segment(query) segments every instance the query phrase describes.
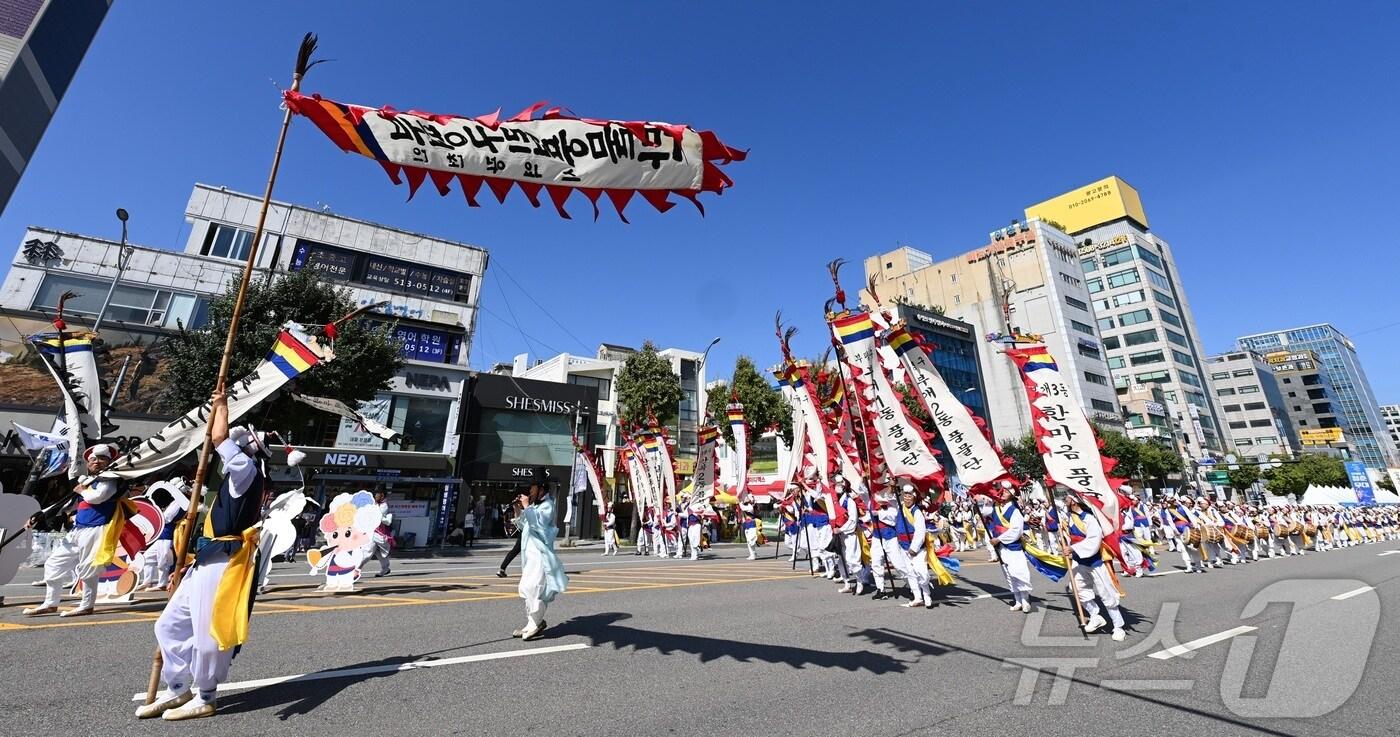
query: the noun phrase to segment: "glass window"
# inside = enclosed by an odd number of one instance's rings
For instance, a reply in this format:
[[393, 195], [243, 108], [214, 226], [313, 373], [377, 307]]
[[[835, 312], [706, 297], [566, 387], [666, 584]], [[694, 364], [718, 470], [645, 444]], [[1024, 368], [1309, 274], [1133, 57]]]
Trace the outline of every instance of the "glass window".
[[1095, 409], [1100, 411], [1112, 413], [1116, 411], [1116, 406], [1112, 403], [1107, 401], [1096, 399], [1091, 399], [1091, 406]]
[[1250, 377], [1254, 375], [1253, 369], [1240, 369], [1232, 372], [1233, 377]]
[[1154, 290], [1154, 296], [1159, 303], [1172, 308], [1175, 309], [1177, 305], [1173, 298], [1161, 291]]
[[1060, 273], [1062, 280], [1067, 284], [1074, 287], [1078, 287], [1082, 284], [1080, 279], [1064, 273]]
[[1066, 295], [1063, 300], [1069, 305], [1083, 311], [1088, 312], [1089, 308], [1088, 304], [1081, 300]]
[[1097, 319], [1097, 324], [1100, 331], [1110, 330], [1115, 327], [1113, 317], [1106, 317]]
[[1162, 321], [1179, 328], [1183, 326], [1179, 318], [1175, 315], [1165, 310], [1159, 310]]
[[1188, 366], [1194, 366], [1194, 361], [1190, 355], [1173, 349], [1172, 351], [1173, 357], [1177, 363]]
[[1091, 383], [1107, 386], [1108, 384], [1108, 379], [1104, 376], [1093, 372], [1085, 371], [1084, 374], [1086, 380]]
[[1243, 386], [1238, 389], [1238, 394], [1247, 394], [1256, 393], [1260, 392], [1260, 387], [1256, 385], [1251, 385], [1249, 386]]
[[1258, 445], [1273, 445], [1278, 443], [1277, 438], [1270, 436], [1266, 437], [1260, 437], [1255, 440]]
[[1168, 329], [1164, 329], [1167, 340], [1177, 345], [1190, 348], [1188, 342], [1185, 336]]
[[241, 261], [246, 261], [252, 242], [253, 233], [221, 224], [212, 224], [206, 234], [205, 241], [201, 250], [201, 254], [222, 258]]
[[1273, 424], [1272, 420], [1264, 419], [1258, 420], [1253, 420], [1249, 422], [1250, 427], [1269, 427]]
[[1110, 369], [1121, 369], [1125, 367], [1126, 363], [1125, 359], [1120, 356], [1115, 356], [1107, 358], [1107, 364]]
[[1158, 335], [1156, 329], [1148, 329], [1139, 331], [1127, 333], [1122, 336], [1124, 344], [1128, 346], [1136, 346], [1158, 341]]
[[1104, 266], [1111, 266], [1132, 261], [1132, 253], [1130, 248], [1125, 246], [1103, 253], [1101, 257]]
[[[112, 292], [105, 319], [130, 324], [175, 328], [181, 324], [188, 328], [201, 327], [207, 320], [207, 300], [191, 295], [176, 293], [170, 291], [120, 283]], [[111, 286], [109, 281], [90, 279], [50, 273], [46, 274], [31, 305], [33, 309], [47, 312], [56, 310], [59, 298], [67, 291], [78, 295], [65, 303], [65, 310], [71, 314], [97, 316]]]
[[1147, 309], [1141, 309], [1119, 315], [1118, 320], [1121, 325], [1128, 326], [1147, 322], [1151, 320], [1151, 311]]
[[1097, 293], [1103, 291], [1103, 287], [1102, 280], [1097, 278], [1087, 280], [1087, 285], [1089, 293]]
[[1115, 306], [1120, 306], [1142, 302], [1146, 299], [1143, 290], [1137, 290], [1113, 296], [1113, 302]]
[[1248, 438], [1239, 438], [1234, 440], [1235, 446], [1253, 446], [1253, 440]]
[[1169, 291], [1171, 287], [1166, 277], [1150, 269], [1146, 269], [1147, 275], [1150, 282], [1156, 287], [1160, 289]]
[[603, 378], [574, 374], [570, 374], [568, 378], [568, 383], [583, 386], [591, 386], [597, 388], [599, 401], [606, 401], [609, 399], [611, 387], [611, 380]]
[[1092, 336], [1096, 334], [1092, 326], [1071, 319], [1071, 325], [1075, 330]]
[[[391, 426], [406, 436], [403, 445], [403, 450], [421, 452], [439, 452], [443, 450], [448, 418], [452, 404], [450, 400], [395, 395], [393, 400]], [[571, 417], [565, 415], [566, 441], [572, 437], [569, 433]], [[535, 416], [522, 413], [503, 413], [529, 417]], [[550, 465], [570, 465], [570, 462]]]
[[1251, 402], [1243, 404], [1244, 410], [1263, 410], [1267, 408], [1264, 402]]
[[1233, 396], [1236, 394], [1236, 390], [1233, 388], [1222, 388], [1217, 390], [1217, 396]]
[[1212, 373], [1211, 376], [1212, 379], [1217, 380], [1225, 379], [1229, 378], [1229, 372], [1218, 372], [1216, 373]]
[[1230, 429], [1244, 429], [1247, 427], [1248, 423], [1244, 421], [1230, 421], [1229, 424]]
[[1077, 344], [1077, 350], [1080, 355], [1092, 358], [1100, 358], [1101, 354], [1099, 348], [1096, 346], [1087, 344], [1082, 341]]
[[1186, 371], [1178, 371], [1180, 377], [1182, 382], [1199, 388], [1203, 388], [1201, 381], [1196, 375]]
[[1097, 260], [1093, 257], [1081, 259], [1081, 267], [1086, 274], [1091, 273], [1098, 268]]
[[1118, 336], [1108, 336], [1103, 338], [1102, 343], [1103, 347], [1108, 350], [1115, 350], [1121, 347]]
[[1136, 366], [1157, 363], [1165, 361], [1165, 356], [1162, 350], [1155, 350], [1130, 354], [1129, 359], [1132, 365]]
[[1140, 282], [1141, 277], [1136, 268], [1119, 271], [1106, 276], [1107, 283], [1110, 288], [1116, 288]]
[[1109, 299], [1105, 298], [1104, 299], [1094, 300], [1093, 304], [1096, 312], [1106, 311], [1110, 309], [1111, 305]]
[[1160, 257], [1138, 244], [1135, 249], [1139, 258], [1145, 262], [1151, 264], [1159, 269], [1163, 268], [1163, 263]]
[[1159, 370], [1145, 373], [1136, 374], [1134, 378], [1139, 383], [1165, 382], [1169, 377], [1168, 372]]
[[483, 409], [480, 413], [479, 425], [483, 434], [478, 443], [479, 462], [498, 462], [507, 464], [569, 466], [573, 463], [572, 431], [573, 415], [563, 415], [529, 413], [498, 409]]
[[1229, 405], [1224, 405], [1223, 408], [1226, 413], [1242, 411], [1240, 405], [1236, 404]]

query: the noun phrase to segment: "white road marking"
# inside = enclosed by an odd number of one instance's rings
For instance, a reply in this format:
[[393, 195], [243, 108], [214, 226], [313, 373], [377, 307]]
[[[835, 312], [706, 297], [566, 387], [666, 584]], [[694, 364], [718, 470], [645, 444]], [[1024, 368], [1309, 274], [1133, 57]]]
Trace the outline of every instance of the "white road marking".
[[1368, 585], [1331, 597], [1332, 600], [1339, 601], [1345, 600], [1359, 595], [1374, 590], [1374, 587]]
[[1382, 552], [1377, 554], [1379, 556], [1384, 556], [1400, 554], [1400, 550], [1393, 550], [1389, 551]]
[[1251, 626], [1240, 626], [1227, 631], [1201, 638], [1157, 652], [1151, 654], [1147, 657], [1160, 660], [1165, 660], [1177, 657], [1212, 644], [1232, 638], [1241, 634], [1254, 631], [1258, 628]]
[[[251, 689], [288, 683], [341, 678], [355, 678], [379, 674], [520, 657], [578, 650], [593, 647], [586, 643], [571, 644], [440, 659], [417, 661], [400, 664], [341, 669], [222, 684], [218, 688], [219, 692]], [[146, 696], [145, 692], [134, 694], [132, 701], [143, 701]]]

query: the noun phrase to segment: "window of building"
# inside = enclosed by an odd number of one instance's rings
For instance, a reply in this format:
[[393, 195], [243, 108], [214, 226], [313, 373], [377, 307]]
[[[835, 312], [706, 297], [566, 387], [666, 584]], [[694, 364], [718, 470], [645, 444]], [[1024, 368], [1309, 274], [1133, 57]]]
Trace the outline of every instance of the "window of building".
[[1309, 399], [1324, 399], [1326, 396], [1326, 390], [1322, 388], [1314, 388], [1307, 391], [1307, 395]]
[[1087, 288], [1090, 293], [1097, 293], [1103, 291], [1103, 287], [1102, 280], [1097, 278], [1087, 280]]
[[1078, 288], [1082, 285], [1081, 280], [1065, 273], [1061, 272], [1060, 276], [1063, 281], [1070, 286]]
[[1178, 317], [1172, 313], [1165, 310], [1158, 310], [1162, 320], [1167, 323], [1179, 328], [1184, 327]]
[[[1107, 364], [1110, 369], [1121, 369], [1125, 367], [1126, 363], [1125, 359], [1121, 356], [1112, 356], [1107, 359]], [[1105, 340], [1105, 345], [1107, 348], [1107, 344]]]
[[1175, 300], [1171, 297], [1161, 291], [1154, 290], [1154, 295], [1157, 302], [1174, 309], [1177, 307]]
[[1333, 412], [1330, 403], [1323, 402], [1325, 403], [1316, 403], [1312, 405], [1312, 409], [1315, 414], [1332, 414]]
[[1094, 409], [1105, 412], [1112, 413], [1116, 412], [1116, 408], [1113, 403], [1097, 399], [1091, 399], [1091, 405]]
[[1139, 282], [1141, 278], [1136, 268], [1123, 270], [1105, 276], [1108, 287], [1115, 288], [1125, 286]]
[[1217, 390], [1217, 396], [1232, 396], [1236, 394], [1236, 390], [1233, 388], [1221, 388]]
[[568, 383], [583, 386], [592, 386], [597, 388], [599, 401], [608, 401], [611, 389], [611, 380], [609, 379], [575, 374], [568, 375]]
[[1108, 336], [1103, 338], [1102, 343], [1104, 348], [1108, 350], [1116, 350], [1121, 347], [1120, 345], [1119, 338], [1115, 336]]
[[1231, 429], [1243, 429], [1247, 427], [1248, 423], [1244, 421], [1232, 421], [1228, 423], [1230, 428]]
[[1154, 329], [1148, 329], [1139, 331], [1127, 333], [1122, 336], [1123, 341], [1126, 346], [1136, 346], [1158, 341], [1158, 332]]
[[1198, 388], [1204, 388], [1202, 382], [1197, 376], [1190, 372], [1177, 370], [1182, 382]]
[[1229, 372], [1217, 372], [1210, 375], [1213, 380], [1220, 380], [1229, 378]]
[[1288, 397], [1292, 398], [1296, 398], [1296, 392], [1288, 392]]
[[1263, 402], [1249, 402], [1243, 404], [1243, 409], [1247, 411], [1254, 410], [1262, 410], [1266, 409], [1266, 404]]
[[1119, 324], [1123, 326], [1128, 326], [1147, 322], [1151, 320], [1151, 311], [1147, 309], [1141, 309], [1119, 315], [1118, 318]]
[[1224, 405], [1223, 410], [1228, 413], [1233, 412], [1237, 412], [1241, 411], [1240, 405], [1236, 404], [1230, 405]]
[[1286, 377], [1282, 379], [1282, 383], [1286, 384], [1290, 384], [1291, 382], [1291, 378]]
[[1258, 420], [1251, 420], [1248, 426], [1257, 428], [1260, 427], [1271, 427], [1273, 424], [1272, 420], [1264, 419]]
[[1194, 361], [1190, 355], [1173, 349], [1172, 351], [1173, 357], [1177, 363], [1188, 366], [1194, 367]]
[[1203, 407], [1207, 406], [1206, 400], [1204, 394], [1193, 390], [1185, 390], [1184, 392], [1187, 402], [1195, 404], [1199, 407]]
[[480, 458], [499, 458], [502, 464], [567, 466], [573, 463], [574, 451], [572, 445], [573, 415], [541, 414], [495, 409], [481, 409], [478, 422], [483, 434], [478, 441], [477, 451]]
[[1169, 372], [1162, 370], [1136, 374], [1133, 378], [1139, 383], [1166, 382], [1169, 378]]
[[239, 261], [246, 261], [249, 252], [252, 244], [253, 233], [226, 225], [212, 224], [207, 232], [200, 252], [205, 255]]
[[1102, 262], [1104, 266], [1111, 266], [1132, 261], [1132, 253], [1130, 248], [1125, 246], [1106, 252], [1101, 255]]
[[1321, 384], [1321, 378], [1320, 374], [1312, 374], [1310, 375], [1306, 375], [1302, 377], [1302, 384], [1306, 386], [1311, 386]]
[[1109, 384], [1107, 377], [1093, 372], [1085, 371], [1084, 374], [1086, 381], [1095, 384], [1107, 386]]
[[1086, 274], [1091, 273], [1098, 268], [1097, 260], [1092, 257], [1081, 259], [1081, 267]]
[[1156, 254], [1144, 248], [1140, 244], [1135, 247], [1138, 256], [1141, 260], [1154, 266], [1159, 269], [1163, 269], [1163, 263], [1160, 257]]
[[1083, 311], [1088, 312], [1089, 308], [1088, 304], [1081, 300], [1065, 295], [1064, 300], [1068, 305], [1074, 307]]
[[1239, 389], [1239, 394], [1247, 394], [1256, 393], [1260, 392], [1260, 387], [1256, 385], [1240, 386]]
[[1129, 359], [1131, 364], [1135, 366], [1146, 365], [1165, 361], [1165, 355], [1163, 351], [1159, 350], [1148, 351], [1130, 354]]
[[[208, 300], [202, 297], [165, 290], [121, 283], [113, 291], [104, 319], [130, 324], [174, 329], [181, 325], [188, 329], [202, 327], [207, 321]], [[56, 311], [59, 298], [67, 291], [78, 295], [65, 302], [65, 312], [95, 317], [100, 311], [112, 282], [53, 273], [47, 273], [31, 305], [32, 309], [48, 312]]]
[[1114, 320], [1111, 316], [1097, 319], [1097, 324], [1100, 332], [1110, 330], [1115, 327]]
[[1110, 309], [1111, 305], [1110, 300], [1106, 298], [1093, 301], [1093, 305], [1096, 312], [1104, 312]]
[[1232, 372], [1233, 377], [1251, 377], [1255, 374], [1252, 369], [1240, 369]]
[[1147, 275], [1150, 282], [1156, 287], [1163, 290], [1170, 290], [1170, 284], [1166, 278], [1166, 277], [1150, 269], [1146, 269]]
[[1252, 439], [1246, 438], [1237, 438], [1234, 442], [1236, 446], [1251, 446], [1254, 444]]
[[[391, 427], [405, 435], [402, 450], [421, 452], [442, 452], [446, 435], [448, 417], [453, 403], [449, 400], [395, 395], [391, 411]], [[565, 440], [571, 437], [568, 433], [572, 420], [572, 416], [566, 416], [563, 423], [566, 428]], [[522, 417], [523, 413], [503, 413]], [[567, 461], [562, 465], [568, 465], [572, 461]], [[537, 415], [523, 415], [530, 418]]]
[[1256, 438], [1256, 444], [1261, 445], [1274, 445], [1278, 444], [1277, 438], [1272, 436], [1268, 436], [1266, 437], [1260, 437]]
[[1101, 353], [1098, 347], [1094, 345], [1087, 344], [1083, 341], [1077, 342], [1077, 352], [1083, 356], [1093, 358], [1101, 358]]
[[1143, 290], [1137, 290], [1113, 296], [1113, 302], [1115, 306], [1122, 306], [1142, 302], [1146, 299]]

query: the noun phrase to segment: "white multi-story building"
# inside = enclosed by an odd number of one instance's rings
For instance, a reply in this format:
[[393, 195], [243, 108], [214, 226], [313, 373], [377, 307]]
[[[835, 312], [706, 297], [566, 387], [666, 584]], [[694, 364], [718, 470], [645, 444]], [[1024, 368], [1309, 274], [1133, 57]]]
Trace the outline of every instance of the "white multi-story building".
[[[320, 468], [317, 478], [337, 488], [389, 483], [398, 498], [435, 500], [445, 483], [454, 483], [459, 437], [459, 418], [480, 289], [488, 258], [483, 249], [301, 206], [273, 202], [256, 263], [258, 280], [280, 272], [314, 269], [323, 279], [345, 287], [359, 305], [389, 302], [367, 318], [390, 324], [401, 343], [405, 364], [388, 389], [361, 409], [408, 436], [402, 446], [390, 445], [333, 416], [294, 433], [294, 442], [310, 448], [308, 464]], [[146, 437], [186, 408], [162, 407], [159, 401], [159, 340], [182, 327], [196, 328], [206, 323], [208, 303], [238, 278], [250, 248], [261, 198], [199, 183], [184, 210], [189, 229], [181, 252], [132, 244], [118, 272], [119, 241], [37, 227], [28, 229], [0, 290], [0, 340], [6, 353], [21, 355], [24, 336], [48, 329], [61, 294], [76, 293], [66, 302], [65, 318], [73, 327], [92, 326], [115, 279], [116, 283], [100, 331], [111, 350], [101, 369], [109, 386], [120, 380], [112, 415], [123, 443]], [[44, 393], [27, 408], [0, 388], [0, 421], [13, 419], [46, 429], [58, 396]]]
[[1054, 222], [1074, 239], [1092, 302], [1095, 320], [1117, 389], [1124, 392], [1133, 384], [1160, 384], [1180, 431], [1178, 438], [1180, 449], [1194, 459], [1224, 451], [1219, 406], [1205, 376], [1205, 355], [1170, 244], [1151, 231], [1137, 191], [1115, 175], [1026, 208], [1026, 215]]
[[1301, 451], [1301, 442], [1289, 416], [1287, 403], [1272, 365], [1260, 355], [1250, 351], [1238, 351], [1208, 358], [1211, 382], [1223, 408], [1222, 419], [1226, 425], [1231, 446], [1237, 455], [1250, 456], [1280, 454], [1292, 456]]
[[[865, 260], [865, 274], [883, 304], [903, 303], [941, 313], [974, 326], [975, 335], [993, 337], [1013, 332], [1037, 335], [1048, 347], [1071, 391], [1091, 419], [1116, 430], [1124, 429], [1119, 403], [1111, 381], [1078, 254], [1071, 238], [1044, 220], [1036, 219], [992, 232], [986, 246], [937, 263], [929, 254], [907, 246]], [[1002, 442], [1018, 439], [1031, 431], [1031, 418], [1020, 373], [994, 342], [977, 352], [984, 388], [986, 411], [996, 438]]]
[[1388, 404], [1380, 406], [1381, 415], [1393, 444], [1400, 446], [1400, 404]]

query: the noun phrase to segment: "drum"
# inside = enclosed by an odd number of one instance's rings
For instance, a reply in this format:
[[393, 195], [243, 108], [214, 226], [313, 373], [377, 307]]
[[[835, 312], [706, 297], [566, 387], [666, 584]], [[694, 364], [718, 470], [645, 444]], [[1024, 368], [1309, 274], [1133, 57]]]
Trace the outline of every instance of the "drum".
[[1253, 529], [1246, 526], [1237, 526], [1233, 532], [1232, 537], [1235, 542], [1242, 545], [1248, 545], [1253, 543], [1255, 539], [1255, 534]]
[[1208, 543], [1220, 543], [1224, 538], [1224, 533], [1222, 528], [1215, 526], [1207, 526], [1204, 531], [1204, 541]]
[[1201, 544], [1201, 532], [1199, 528], [1192, 527], [1186, 531], [1183, 537], [1187, 545], [1194, 546]]
[[1281, 537], [1285, 537], [1299, 534], [1301, 531], [1301, 526], [1296, 523], [1280, 523], [1278, 529], [1278, 535]]
[[1307, 536], [1313, 536], [1317, 534], [1317, 527], [1315, 524], [1309, 523], [1304, 526], [1303, 531]]
[[1254, 533], [1257, 538], [1262, 540], [1268, 538], [1270, 534], [1270, 531], [1268, 526], [1264, 524], [1260, 524], [1255, 528]]

